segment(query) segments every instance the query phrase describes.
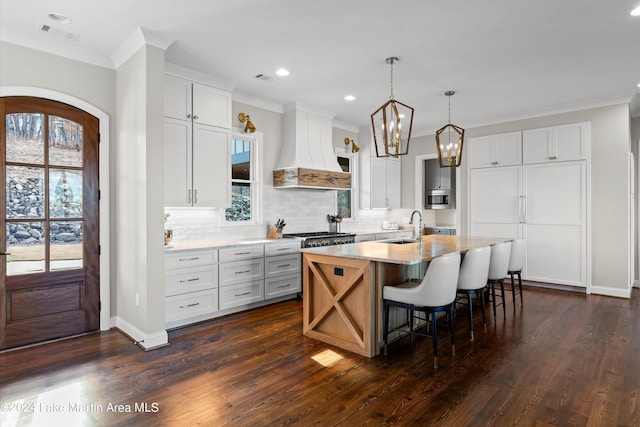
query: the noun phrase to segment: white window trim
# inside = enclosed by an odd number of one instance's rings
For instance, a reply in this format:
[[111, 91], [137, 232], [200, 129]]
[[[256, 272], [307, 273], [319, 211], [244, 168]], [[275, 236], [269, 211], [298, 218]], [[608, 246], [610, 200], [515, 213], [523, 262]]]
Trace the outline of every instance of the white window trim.
[[[358, 221], [359, 207], [359, 158], [358, 153], [353, 153], [346, 149], [340, 148], [335, 148], [336, 157], [350, 158], [351, 188], [351, 207], [352, 217], [343, 219], [346, 221]], [[334, 206], [337, 213], [337, 207], [338, 199], [336, 190]]]
[[[252, 219], [249, 221], [239, 221], [235, 222], [227, 221], [225, 212], [222, 213], [222, 221], [225, 226], [243, 226], [260, 224], [262, 221], [262, 187], [261, 183], [262, 179], [262, 162], [261, 149], [263, 138], [263, 133], [258, 131], [250, 134], [246, 133], [240, 128], [232, 128], [232, 132], [231, 139], [239, 139], [251, 141], [253, 146], [251, 150], [252, 182], [251, 202], [252, 214]], [[228, 160], [231, 162], [231, 155]]]

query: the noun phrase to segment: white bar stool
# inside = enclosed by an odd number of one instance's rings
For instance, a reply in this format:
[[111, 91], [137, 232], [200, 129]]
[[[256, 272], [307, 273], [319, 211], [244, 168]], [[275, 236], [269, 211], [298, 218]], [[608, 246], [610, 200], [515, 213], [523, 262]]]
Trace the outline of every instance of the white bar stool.
[[491, 248], [488, 246], [471, 249], [466, 252], [463, 257], [458, 280], [457, 289], [458, 295], [462, 294], [462, 298], [467, 297], [469, 310], [470, 341], [474, 341], [474, 331], [473, 324], [474, 320], [473, 313], [473, 302], [472, 298], [474, 294], [479, 296], [481, 303], [482, 317], [484, 329], [486, 333], [485, 291], [488, 281], [489, 268], [491, 256]]

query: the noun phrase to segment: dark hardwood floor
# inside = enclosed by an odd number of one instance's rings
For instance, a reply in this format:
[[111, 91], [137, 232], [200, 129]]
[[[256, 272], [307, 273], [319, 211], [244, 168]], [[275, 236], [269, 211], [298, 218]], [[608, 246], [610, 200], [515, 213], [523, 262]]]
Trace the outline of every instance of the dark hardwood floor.
[[536, 426], [640, 426], [640, 309], [638, 289], [629, 300], [526, 286], [523, 307], [518, 301], [515, 312], [508, 297], [506, 316], [489, 317], [488, 333], [476, 322], [476, 342], [469, 342], [466, 317], [457, 318], [457, 354], [453, 358], [446, 342], [441, 348], [438, 371], [434, 371], [430, 341], [416, 336], [413, 349], [406, 338], [389, 345], [389, 356], [367, 359], [302, 336], [302, 302], [294, 300], [169, 332], [170, 346], [145, 353], [117, 331], [99, 333], [0, 354], [0, 425], [61, 425], [210, 426], [345, 425], [494, 426], [511, 425]]

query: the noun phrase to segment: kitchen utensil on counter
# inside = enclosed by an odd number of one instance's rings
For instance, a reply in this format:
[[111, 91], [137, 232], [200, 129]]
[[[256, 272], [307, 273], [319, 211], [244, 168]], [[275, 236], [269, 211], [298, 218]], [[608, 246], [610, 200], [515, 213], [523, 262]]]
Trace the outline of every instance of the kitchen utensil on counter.
[[283, 229], [286, 225], [286, 223], [284, 219], [278, 219], [274, 225], [272, 226], [267, 235], [267, 238], [276, 239], [282, 239]]
[[170, 244], [173, 239], [173, 230], [171, 229], [164, 229], [164, 242], [165, 246]]

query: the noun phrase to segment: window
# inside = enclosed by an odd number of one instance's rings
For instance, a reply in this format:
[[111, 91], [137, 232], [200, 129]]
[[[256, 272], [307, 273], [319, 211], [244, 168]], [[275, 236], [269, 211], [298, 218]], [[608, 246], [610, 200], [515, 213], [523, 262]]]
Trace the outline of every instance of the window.
[[357, 187], [356, 154], [339, 152], [337, 156], [338, 163], [344, 172], [348, 172], [352, 174], [352, 180], [351, 189], [347, 190], [338, 190], [336, 200], [336, 209], [337, 215], [345, 219], [355, 219], [357, 211]]
[[257, 173], [256, 163], [257, 155], [256, 143], [257, 137], [244, 134], [234, 134], [231, 141], [231, 153], [232, 177], [231, 181], [232, 189], [232, 203], [231, 207], [226, 209], [225, 214], [225, 221], [228, 223], [255, 223], [257, 220], [257, 192], [258, 186], [256, 181]]

